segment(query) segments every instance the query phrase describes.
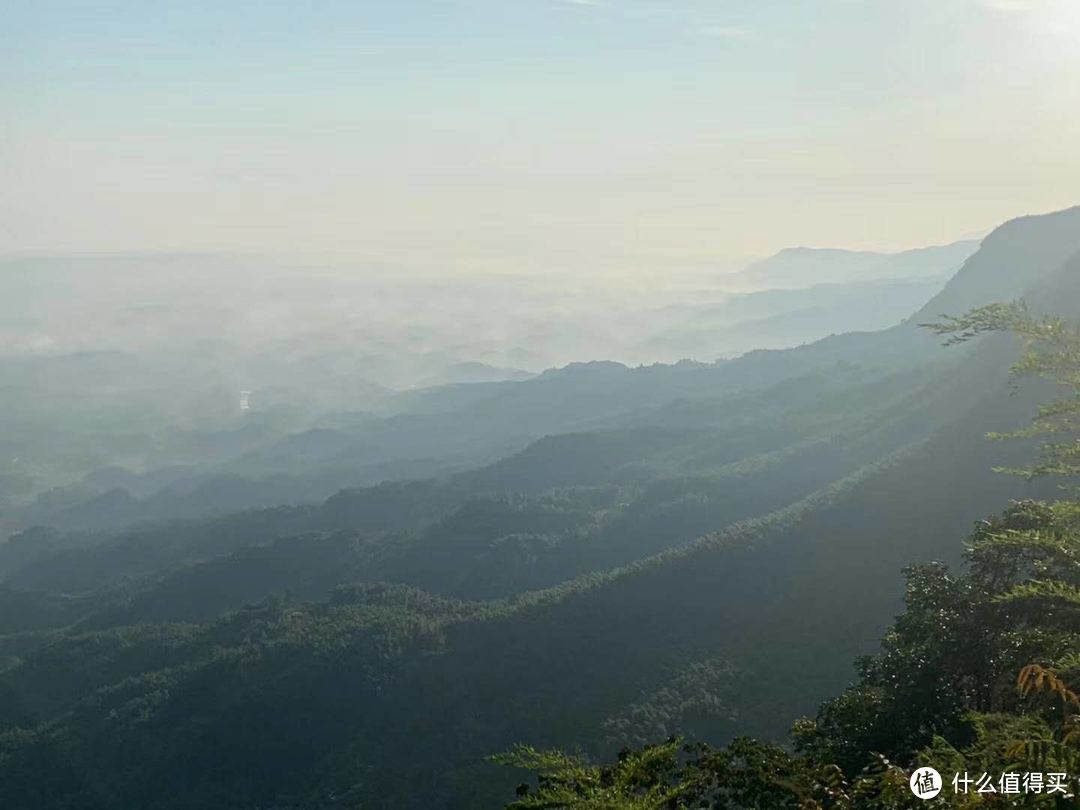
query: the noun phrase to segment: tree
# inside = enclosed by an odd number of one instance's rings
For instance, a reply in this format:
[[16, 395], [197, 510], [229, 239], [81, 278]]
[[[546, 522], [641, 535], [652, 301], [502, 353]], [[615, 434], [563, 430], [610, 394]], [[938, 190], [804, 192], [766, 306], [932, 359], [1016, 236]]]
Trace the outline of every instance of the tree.
[[1057, 316], [1036, 315], [1022, 301], [1005, 304], [994, 304], [975, 309], [962, 316], [946, 317], [940, 322], [923, 325], [937, 334], [947, 336], [946, 346], [963, 343], [986, 333], [1009, 332], [1021, 339], [1024, 350], [1020, 360], [1012, 368], [1014, 377], [1039, 377], [1070, 391], [1071, 395], [1057, 398], [1041, 406], [1037, 415], [1029, 427], [1007, 434], [994, 434], [992, 438], [1045, 438], [1040, 461], [1027, 467], [1008, 471], [1030, 478], [1045, 476], [1080, 477], [1080, 325]]
[[538, 773], [538, 786], [534, 789], [525, 783], [518, 788], [518, 800], [508, 806], [508, 810], [672, 810], [676, 808], [740, 808], [744, 810], [818, 810], [826, 807], [841, 810], [851, 807], [847, 786], [838, 768], [830, 766], [821, 768], [774, 745], [743, 737], [718, 750], [704, 744], [686, 745], [675, 737], [661, 744], [623, 751], [613, 765], [591, 766], [581, 758], [556, 751], [539, 751], [528, 746], [519, 746], [493, 760]]

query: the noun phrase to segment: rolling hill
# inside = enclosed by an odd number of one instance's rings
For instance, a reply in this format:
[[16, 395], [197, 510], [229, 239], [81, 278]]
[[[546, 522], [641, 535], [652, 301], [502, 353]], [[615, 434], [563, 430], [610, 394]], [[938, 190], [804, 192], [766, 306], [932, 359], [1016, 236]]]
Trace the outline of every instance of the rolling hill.
[[793, 350], [755, 352], [723, 363], [630, 368], [608, 363], [576, 365], [526, 380], [419, 391], [405, 414], [355, 426], [342, 441], [312, 442], [303, 474], [372, 457], [380, 446], [457, 455], [465, 468], [427, 479], [342, 490], [319, 504], [240, 511], [229, 515], [97, 532], [28, 531], [0, 550], [4, 603], [12, 606], [0, 645], [0, 759], [8, 776], [0, 788], [2, 806], [286, 808], [495, 806], [514, 780], [483, 758], [520, 740], [610, 755], [622, 745], [682, 732], [719, 741], [743, 732], [779, 739], [792, 720], [850, 682], [852, 657], [869, 652], [901, 603], [903, 566], [927, 559], [955, 560], [968, 527], [1009, 499], [1047, 492], [990, 470], [1027, 456], [1024, 445], [986, 442], [985, 433], [1023, 424], [1040, 398], [1038, 391], [1010, 394], [1011, 341], [998, 337], [946, 351], [917, 325], [940, 315], [1023, 295], [1039, 306], [1075, 309], [1080, 275], [1080, 209], [1008, 222], [989, 236], [942, 291], [910, 318], [886, 331], [840, 335]]

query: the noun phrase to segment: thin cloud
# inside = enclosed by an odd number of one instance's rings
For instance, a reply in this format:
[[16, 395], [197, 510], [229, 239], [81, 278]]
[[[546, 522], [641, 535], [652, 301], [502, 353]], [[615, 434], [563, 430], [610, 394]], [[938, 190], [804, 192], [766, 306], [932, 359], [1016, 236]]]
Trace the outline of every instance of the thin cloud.
[[1036, 8], [1037, 4], [1036, 0], [981, 0], [986, 7], [996, 11], [1011, 12], [1027, 12], [1032, 11]]
[[711, 37], [734, 40], [741, 40], [749, 37], [749, 31], [743, 28], [736, 26], [714, 25], [707, 25], [699, 28], [699, 33]]
[[713, 24], [704, 24], [699, 20], [693, 20], [694, 14], [681, 13], [673, 9], [654, 6], [642, 6], [611, 2], [607, 0], [548, 0], [558, 5], [596, 8], [626, 18], [636, 18], [647, 17], [666, 18], [678, 24], [684, 25], [701, 35], [718, 39], [739, 40], [750, 38], [750, 31], [737, 25]]

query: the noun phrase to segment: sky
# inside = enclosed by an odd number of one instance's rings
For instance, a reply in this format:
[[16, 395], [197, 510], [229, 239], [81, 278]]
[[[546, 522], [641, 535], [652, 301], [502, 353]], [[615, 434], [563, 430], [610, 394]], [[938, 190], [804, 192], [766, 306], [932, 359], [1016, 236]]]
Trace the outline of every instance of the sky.
[[394, 259], [446, 270], [647, 272], [770, 253], [794, 245], [895, 249], [970, 238], [1013, 216], [1080, 204], [1080, 0], [366, 0], [311, 2], [88, 2], [0, 0], [0, 253], [224, 251]]

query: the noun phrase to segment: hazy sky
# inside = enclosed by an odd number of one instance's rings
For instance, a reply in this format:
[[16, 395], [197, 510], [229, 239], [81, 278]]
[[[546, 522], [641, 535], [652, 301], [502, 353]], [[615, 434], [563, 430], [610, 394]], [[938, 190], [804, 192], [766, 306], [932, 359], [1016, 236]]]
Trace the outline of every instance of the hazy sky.
[[0, 0], [0, 252], [181, 249], [411, 254], [451, 266], [485, 262], [543, 266], [553, 257], [582, 257], [632, 268], [770, 251], [795, 244], [877, 247], [913, 246], [969, 236], [1011, 216], [1080, 204], [1080, 0], [396, 0], [333, 2], [81, 2]]

